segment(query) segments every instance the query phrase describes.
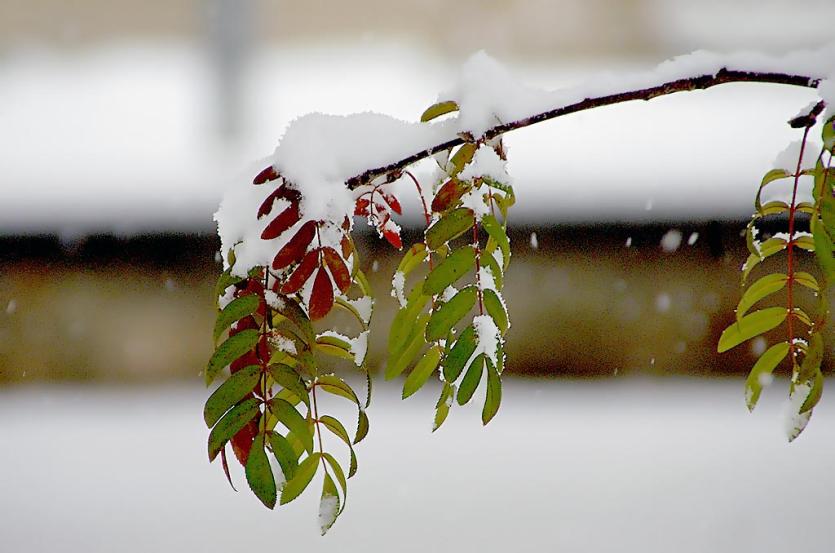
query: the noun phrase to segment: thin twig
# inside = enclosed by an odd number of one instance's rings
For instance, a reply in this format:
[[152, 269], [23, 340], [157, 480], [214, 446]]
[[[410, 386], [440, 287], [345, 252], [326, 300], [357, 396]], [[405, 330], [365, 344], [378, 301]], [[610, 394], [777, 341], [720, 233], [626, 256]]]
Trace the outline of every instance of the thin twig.
[[[650, 100], [657, 97], [679, 92], [705, 89], [722, 84], [737, 82], [751, 82], [768, 83], [811, 88], [817, 88], [821, 79], [806, 76], [781, 73], [732, 70], [722, 68], [715, 74], [709, 74], [671, 81], [652, 87], [586, 99], [575, 103], [559, 107], [519, 120], [497, 125], [488, 129], [478, 140], [489, 140], [507, 132], [566, 115], [590, 109], [636, 100]], [[465, 143], [465, 139], [461, 136], [420, 151], [384, 166], [369, 169], [345, 181], [349, 189], [354, 189], [367, 184], [378, 177], [389, 174], [399, 175], [403, 169], [423, 159]]]

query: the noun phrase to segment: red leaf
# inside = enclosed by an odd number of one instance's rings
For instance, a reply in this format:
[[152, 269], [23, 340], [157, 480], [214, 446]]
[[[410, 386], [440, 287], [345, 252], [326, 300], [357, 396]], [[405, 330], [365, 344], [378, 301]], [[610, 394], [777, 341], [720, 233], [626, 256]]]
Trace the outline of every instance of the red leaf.
[[314, 237], [317, 225], [315, 221], [307, 221], [299, 230], [276, 255], [271, 266], [275, 269], [281, 269], [291, 264], [300, 260]]
[[353, 250], [350, 240], [346, 234], [341, 241], [341, 246], [342, 256], [345, 260], [349, 258]]
[[329, 276], [324, 268], [320, 268], [316, 275], [310, 300], [309, 311], [309, 316], [311, 320], [315, 320], [323, 318], [332, 308], [334, 301], [333, 286]]
[[384, 193], [381, 194], [393, 211], [399, 215], [402, 215], [402, 209], [400, 204], [396, 197], [390, 194]]
[[385, 229], [382, 231], [385, 239], [393, 246], [398, 249], [402, 249], [402, 240], [400, 236], [399, 231], [389, 229]]
[[253, 185], [260, 185], [268, 181], [275, 180], [279, 176], [273, 167], [269, 166], [257, 174], [253, 180]]
[[221, 451], [221, 457], [223, 469], [227, 479], [229, 483], [233, 490], [237, 492], [237, 490], [234, 485], [231, 478], [230, 472], [226, 455], [226, 449], [225, 444]]
[[284, 185], [282, 185], [267, 196], [259, 208], [257, 215], [258, 220], [259, 219], [271, 212], [274, 202], [277, 198]]
[[351, 276], [344, 261], [337, 251], [330, 247], [324, 247], [323, 252], [325, 261], [336, 284], [341, 292], [345, 293], [351, 285]]
[[299, 221], [301, 217], [297, 204], [292, 204], [268, 224], [261, 234], [261, 239], [268, 240], [276, 238]]
[[431, 206], [432, 211], [437, 212], [442, 212], [446, 210], [450, 207], [460, 198], [464, 191], [464, 187], [455, 179], [449, 179], [438, 191], [432, 201]]
[[280, 290], [281, 294], [289, 294], [294, 293], [300, 289], [307, 281], [310, 277], [315, 269], [319, 266], [319, 256], [318, 254], [320, 250], [317, 248], [308, 252], [295, 270], [286, 282], [282, 286]]
[[257, 358], [262, 362], [258, 363], [264, 367], [268, 362], [270, 357], [269, 348], [268, 338], [266, 334], [262, 334], [257, 345]]
[[367, 216], [369, 213], [368, 209], [370, 204], [369, 199], [365, 198], [360, 198], [355, 202], [355, 207], [354, 214], [361, 216]]
[[230, 329], [229, 334], [229, 338], [240, 332], [244, 330], [251, 329], [256, 329], [260, 327], [254, 317], [250, 315], [241, 319]]
[[233, 374], [248, 366], [260, 364], [260, 360], [254, 351], [250, 351], [245, 354], [234, 361], [230, 365], [230, 372]]
[[258, 425], [261, 415], [259, 414], [242, 428], [231, 440], [232, 447], [236, 457], [242, 466], [246, 466], [247, 459], [253, 443], [253, 441], [258, 432]]

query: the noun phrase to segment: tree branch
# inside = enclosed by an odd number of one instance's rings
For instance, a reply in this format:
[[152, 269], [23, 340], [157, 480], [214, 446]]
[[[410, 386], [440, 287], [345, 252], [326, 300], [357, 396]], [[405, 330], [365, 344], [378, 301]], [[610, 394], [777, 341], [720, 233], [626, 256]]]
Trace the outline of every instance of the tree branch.
[[[523, 128], [544, 121], [590, 109], [636, 100], [650, 100], [657, 97], [679, 92], [705, 89], [722, 84], [734, 82], [754, 82], [779, 84], [812, 88], [817, 88], [821, 79], [806, 76], [777, 73], [740, 71], [722, 68], [715, 74], [710, 74], [670, 81], [653, 87], [590, 98], [515, 121], [498, 125], [488, 129], [480, 139], [487, 140], [513, 130]], [[379, 176], [387, 175], [392, 179], [399, 177], [403, 169], [421, 160], [469, 141], [461, 136], [415, 153], [398, 161], [379, 167], [370, 169], [347, 180], [346, 185], [351, 189], [367, 184]]]

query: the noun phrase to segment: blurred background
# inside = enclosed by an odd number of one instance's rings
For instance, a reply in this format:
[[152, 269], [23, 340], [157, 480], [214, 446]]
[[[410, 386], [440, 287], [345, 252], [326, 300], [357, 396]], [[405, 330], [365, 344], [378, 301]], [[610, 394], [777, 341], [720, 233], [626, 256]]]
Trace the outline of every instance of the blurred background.
[[[381, 384], [348, 510], [325, 540], [315, 536], [315, 500], [276, 515], [227, 489], [219, 468], [205, 463], [201, 371], [211, 352], [215, 282], [220, 270], [213, 214], [226, 186], [257, 173], [291, 120], [312, 110], [338, 114], [372, 110], [414, 121], [448, 84], [471, 53], [484, 49], [524, 81], [550, 88], [573, 85], [601, 72], [630, 73], [696, 49], [786, 52], [831, 42], [835, 5], [830, 0], [582, 0], [288, 2], [260, 0], [101, 1], [3, 0], [0, 4], [0, 457], [0, 532], [10, 551], [217, 550], [252, 542], [261, 527], [311, 550], [399, 549], [430, 552], [461, 538], [460, 548], [531, 550], [557, 546], [569, 550], [777, 551], [789, 547], [828, 552], [833, 534], [823, 516], [831, 511], [834, 410], [825, 396], [805, 436], [786, 449], [777, 416], [788, 382], [778, 380], [755, 417], [745, 413], [741, 380], [769, 341], [760, 339], [719, 357], [714, 347], [740, 296], [739, 269], [748, 253], [740, 233], [750, 215], [757, 183], [789, 140], [800, 138], [784, 123], [815, 98], [813, 91], [768, 85], [737, 85], [586, 112], [515, 132], [506, 138], [519, 200], [510, 217], [514, 257], [504, 285], [513, 325], [508, 335], [507, 392], [499, 418], [481, 431], [476, 407], [457, 409], [439, 435], [429, 436], [434, 394], [427, 392], [401, 405], [397, 386]], [[369, 359], [375, 371], [385, 363], [385, 331], [396, 307], [387, 286], [400, 255], [368, 232], [359, 236], [363, 262], [378, 297]], [[417, 238], [419, 217], [403, 219], [410, 239]], [[416, 214], [417, 201], [404, 186], [400, 198]]]

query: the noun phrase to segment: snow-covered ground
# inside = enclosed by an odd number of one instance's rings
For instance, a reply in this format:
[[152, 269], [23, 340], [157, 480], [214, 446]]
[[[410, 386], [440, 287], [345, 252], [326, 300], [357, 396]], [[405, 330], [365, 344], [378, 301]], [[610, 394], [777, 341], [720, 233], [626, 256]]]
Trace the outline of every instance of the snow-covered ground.
[[[459, 62], [402, 44], [332, 45], [261, 49], [250, 58], [242, 83], [241, 135], [229, 142], [217, 138], [212, 67], [204, 51], [184, 43], [152, 44], [136, 43], [66, 53], [32, 50], [10, 51], [0, 61], [0, 232], [60, 232], [69, 237], [90, 232], [212, 231], [211, 217], [225, 188], [235, 179], [250, 179], [273, 150], [289, 120], [311, 111], [341, 114], [373, 110], [412, 121], [454, 81]], [[713, 90], [609, 107], [568, 117], [509, 134], [510, 169], [516, 179], [521, 217], [543, 221], [740, 218], [747, 216], [759, 179], [790, 140], [798, 138], [784, 122], [815, 98], [815, 91], [770, 85], [736, 84]], [[600, 72], [647, 70], [663, 60], [598, 61], [580, 65], [555, 55], [551, 63], [534, 65], [501, 59], [520, 80], [550, 89], [577, 84]]]
[[231, 492], [218, 466], [207, 464], [201, 409], [206, 392], [196, 387], [145, 389], [39, 386], [0, 390], [0, 530], [3, 551], [106, 552], [275, 550], [298, 551], [427, 551], [714, 552], [827, 552], [832, 550], [835, 443], [835, 402], [825, 396], [805, 434], [789, 446], [783, 437], [780, 413], [786, 382], [779, 381], [767, 392], [754, 416], [743, 407], [742, 381], [613, 380], [602, 381], [508, 381], [501, 413], [487, 428], [481, 428], [476, 408], [456, 410], [438, 434], [429, 434], [433, 396], [426, 390], [404, 403], [395, 388], [379, 385], [371, 411], [371, 434], [359, 448], [360, 469], [350, 486], [347, 510], [324, 539], [316, 534], [317, 493], [272, 513], [264, 509], [251, 494]]

